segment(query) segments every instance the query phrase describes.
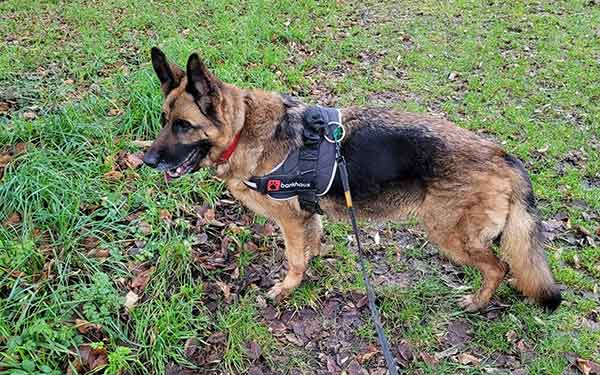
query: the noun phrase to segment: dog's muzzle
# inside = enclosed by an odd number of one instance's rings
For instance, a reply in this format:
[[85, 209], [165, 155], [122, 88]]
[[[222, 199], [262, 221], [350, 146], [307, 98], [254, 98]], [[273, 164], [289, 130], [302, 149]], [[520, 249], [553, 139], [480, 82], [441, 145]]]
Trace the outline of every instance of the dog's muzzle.
[[151, 149], [144, 154], [143, 160], [144, 164], [152, 168], [156, 168], [158, 166], [159, 160], [159, 153]]

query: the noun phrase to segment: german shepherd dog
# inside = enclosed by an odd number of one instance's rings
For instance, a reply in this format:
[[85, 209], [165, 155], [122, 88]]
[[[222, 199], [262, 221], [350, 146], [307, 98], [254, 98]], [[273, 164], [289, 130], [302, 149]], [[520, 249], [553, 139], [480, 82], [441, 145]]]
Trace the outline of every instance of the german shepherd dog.
[[[483, 275], [483, 285], [477, 294], [466, 296], [460, 305], [470, 312], [485, 307], [510, 268], [517, 289], [551, 311], [559, 306], [562, 297], [545, 258], [542, 226], [537, 213], [531, 182], [521, 162], [490, 141], [440, 118], [379, 108], [351, 108], [340, 109], [347, 134], [340, 147], [347, 162], [351, 189], [359, 219], [392, 220], [414, 214], [423, 224], [431, 241], [455, 263], [477, 267]], [[267, 174], [287, 156], [289, 150], [302, 144], [303, 113], [309, 107], [295, 99], [271, 92], [241, 89], [221, 81], [211, 73], [196, 53], [189, 57], [185, 71], [170, 62], [157, 47], [151, 50], [152, 61], [164, 98], [162, 113], [163, 129], [144, 156], [144, 163], [163, 172], [169, 180], [208, 166], [214, 167], [216, 175], [225, 182], [232, 195], [250, 209], [275, 221], [282, 231], [289, 270], [283, 281], [276, 283], [268, 293], [271, 298], [282, 298], [299, 285], [311, 256], [320, 254], [322, 226], [320, 216], [301, 209], [297, 199], [277, 201], [250, 189], [243, 182], [251, 177]], [[327, 215], [343, 219], [346, 213], [342, 186], [338, 176], [327, 194], [321, 198], [321, 207]], [[502, 261], [492, 252], [491, 245], [496, 238], [500, 240]]]

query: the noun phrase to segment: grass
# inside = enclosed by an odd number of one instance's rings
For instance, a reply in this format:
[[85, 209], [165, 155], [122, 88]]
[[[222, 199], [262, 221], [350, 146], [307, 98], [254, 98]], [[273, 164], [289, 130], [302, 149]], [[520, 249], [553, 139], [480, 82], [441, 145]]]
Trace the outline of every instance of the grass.
[[[455, 301], [482, 282], [476, 270], [468, 269], [459, 277], [463, 287], [456, 289], [433, 251], [419, 237], [416, 244], [398, 250], [392, 238], [383, 236], [383, 259], [396, 274], [418, 270], [420, 276], [407, 287], [378, 287], [385, 328], [395, 345], [405, 338], [416, 356], [406, 372], [483, 374], [494, 362], [466, 366], [448, 357], [431, 366], [417, 352], [436, 353], [448, 348], [440, 341], [452, 320], [466, 319], [472, 327], [472, 338], [462, 350], [489, 359], [499, 353], [512, 356], [532, 374], [561, 374], [569, 364], [564, 352], [600, 362], [600, 333], [583, 323], [599, 310], [600, 252], [597, 235], [600, 189], [589, 182], [600, 177], [600, 104], [597, 26], [600, 22], [600, 8], [589, 1], [542, 2], [414, 1], [392, 2], [276, 1], [207, 1], [131, 2], [126, 0], [46, 2], [8, 0], [0, 3], [0, 108], [10, 108], [0, 118], [0, 153], [13, 151], [16, 144], [27, 144], [25, 153], [15, 154], [0, 180], [0, 258], [0, 373], [20, 374], [77, 372], [78, 347], [87, 342], [107, 350], [106, 373], [164, 373], [169, 365], [197, 368], [186, 352], [185, 343], [194, 338], [203, 345], [216, 332], [226, 333], [225, 353], [216, 371], [241, 374], [253, 365], [247, 341], [259, 344], [265, 364], [287, 374], [293, 367], [307, 374], [322, 364], [314, 352], [292, 349], [270, 332], [260, 312], [266, 290], [253, 288], [210, 311], [205, 285], [226, 275], [204, 269], [193, 257], [199, 245], [194, 216], [199, 206], [217, 204], [224, 195], [224, 186], [204, 171], [166, 185], [158, 173], [145, 169], [126, 169], [116, 182], [104, 177], [119, 160], [119, 153], [141, 151], [135, 141], [152, 139], [159, 127], [160, 92], [149, 61], [149, 47], [157, 45], [181, 65], [192, 51], [199, 51], [219, 77], [233, 84], [297, 94], [312, 102], [340, 105], [383, 105], [405, 110], [443, 114], [460, 126], [487, 134], [527, 163], [544, 219], [566, 214], [573, 233], [589, 232], [596, 241], [583, 245], [557, 240], [548, 247], [548, 257], [557, 280], [565, 286], [565, 303], [553, 316], [525, 302], [513, 288], [503, 284], [495, 297], [508, 306], [496, 318], [462, 312]], [[279, 309], [295, 311], [320, 308], [332, 292], [347, 294], [363, 286], [354, 253], [347, 248], [348, 225], [328, 223], [326, 227], [335, 258], [315, 258], [310, 265], [315, 278], [304, 283]], [[249, 226], [226, 232], [242, 279], [250, 273], [252, 264], [276, 257], [241, 249], [251, 240], [272, 251], [279, 246], [276, 239], [254, 238]], [[123, 307], [136, 265], [150, 264], [156, 268], [132, 311]], [[362, 342], [374, 343], [375, 336], [366, 317], [356, 334]], [[76, 329], [75, 318], [101, 325], [101, 335]], [[533, 352], [527, 359], [506, 335], [513, 331]], [[21, 217], [14, 226], [4, 223], [15, 211]], [[90, 240], [105, 256], [90, 256]], [[134, 240], [145, 243], [139, 251], [130, 251]], [[406, 225], [392, 225], [388, 232], [404, 231]], [[165, 221], [160, 212], [172, 213], [172, 222]], [[278, 357], [289, 352], [284, 365]]]

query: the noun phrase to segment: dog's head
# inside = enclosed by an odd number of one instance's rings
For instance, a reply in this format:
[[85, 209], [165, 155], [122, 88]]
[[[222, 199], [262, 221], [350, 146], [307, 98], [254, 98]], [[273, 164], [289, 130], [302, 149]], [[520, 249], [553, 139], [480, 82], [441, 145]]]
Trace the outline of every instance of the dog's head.
[[222, 153], [229, 145], [240, 127], [239, 112], [232, 110], [238, 99], [233, 87], [225, 84], [215, 77], [195, 53], [189, 57], [185, 72], [175, 64], [170, 64], [163, 52], [156, 48], [152, 48], [151, 53], [153, 67], [160, 82], [164, 100], [161, 116], [162, 128], [158, 136], [144, 156], [145, 164], [164, 172], [167, 179], [176, 178], [205, 166], [214, 164]]

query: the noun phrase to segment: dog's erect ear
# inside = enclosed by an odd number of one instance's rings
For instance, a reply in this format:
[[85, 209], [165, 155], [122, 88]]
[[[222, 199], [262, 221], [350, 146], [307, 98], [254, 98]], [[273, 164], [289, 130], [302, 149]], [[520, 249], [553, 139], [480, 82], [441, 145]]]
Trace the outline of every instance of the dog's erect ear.
[[165, 96], [172, 90], [178, 86], [185, 73], [174, 64], [169, 64], [167, 59], [163, 52], [155, 46], [151, 50], [151, 55], [153, 67], [158, 78], [161, 83], [161, 89]]
[[195, 52], [189, 58], [187, 64], [187, 82], [186, 91], [193, 95], [202, 112], [207, 116], [214, 115], [221, 103], [221, 83], [208, 69]]

